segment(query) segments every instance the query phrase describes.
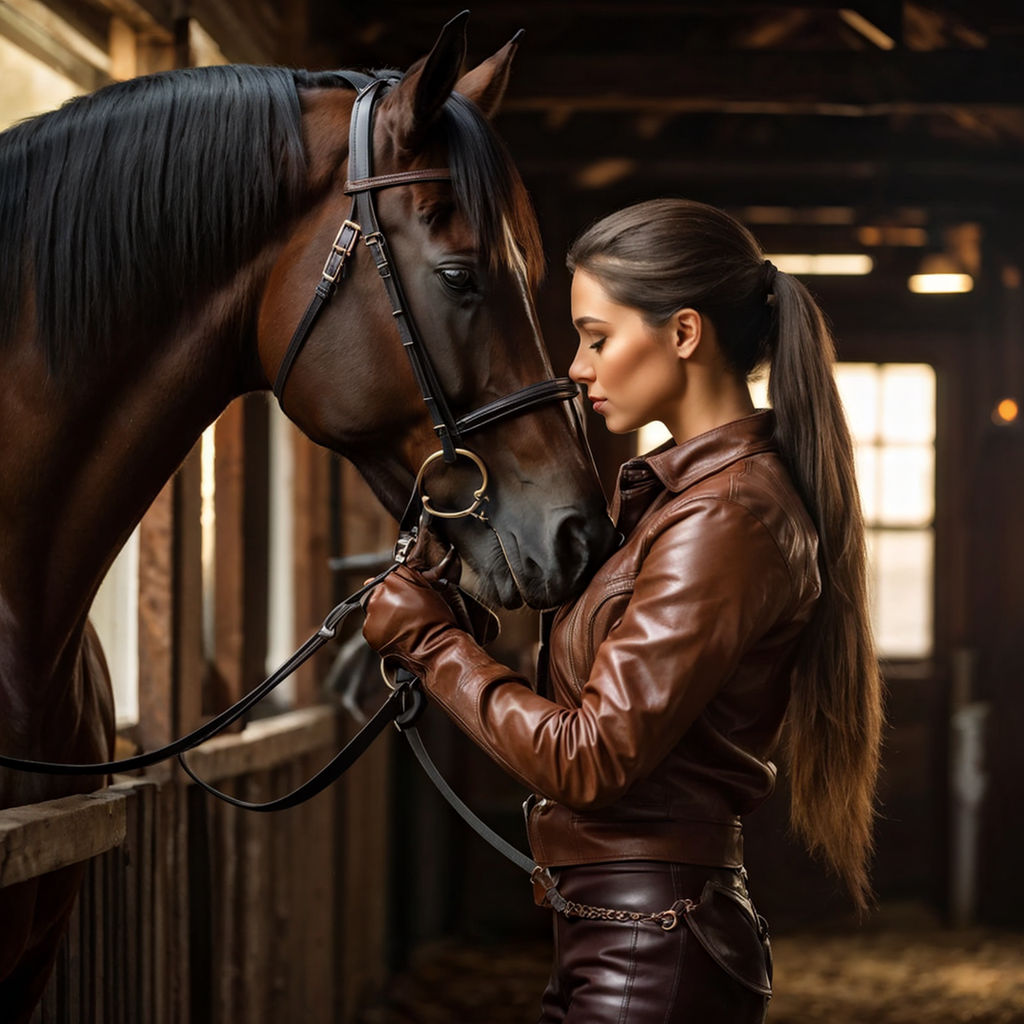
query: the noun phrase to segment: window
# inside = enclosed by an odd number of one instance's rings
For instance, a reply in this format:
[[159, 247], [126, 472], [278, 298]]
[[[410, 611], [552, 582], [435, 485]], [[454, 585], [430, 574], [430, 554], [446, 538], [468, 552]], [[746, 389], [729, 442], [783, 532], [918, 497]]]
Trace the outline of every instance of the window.
[[[269, 442], [269, 539], [266, 672], [270, 674], [286, 661], [296, 648], [295, 575], [295, 519], [294, 515], [295, 471], [294, 446], [297, 430], [275, 401], [268, 398], [270, 413]], [[296, 699], [294, 678], [285, 681], [278, 689], [280, 700], [289, 705]]]
[[837, 365], [837, 380], [854, 440], [858, 481], [868, 534], [873, 618], [880, 655], [892, 658], [922, 658], [932, 654], [932, 609], [934, 542], [935, 476], [935, 372], [927, 364], [843, 364]]
[[[907, 659], [929, 657], [933, 646], [933, 598], [935, 483], [935, 372], [928, 364], [890, 363], [837, 363], [836, 378], [854, 441], [857, 477], [867, 529], [870, 597], [877, 644], [881, 657]], [[638, 433], [638, 452], [650, 451], [669, 437], [662, 424], [650, 424]], [[756, 407], [768, 407], [766, 380], [759, 380], [750, 387]]]
[[83, 90], [57, 71], [0, 35], [0, 130], [24, 118], [38, 114], [58, 106]]
[[117, 725], [121, 729], [138, 722], [139, 709], [138, 683], [139, 679], [138, 621], [139, 611], [139, 530], [135, 529], [109, 569], [95, 597], [89, 613], [107, 660], [114, 693]]

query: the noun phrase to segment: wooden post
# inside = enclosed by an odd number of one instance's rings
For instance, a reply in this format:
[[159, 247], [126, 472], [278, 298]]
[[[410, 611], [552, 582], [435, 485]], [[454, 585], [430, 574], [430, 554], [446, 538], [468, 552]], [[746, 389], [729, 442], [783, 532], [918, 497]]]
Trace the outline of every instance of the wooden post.
[[215, 451], [214, 472], [215, 483], [214, 504], [215, 514], [214, 539], [214, 644], [212, 654], [212, 668], [204, 696], [204, 710], [211, 715], [237, 701], [244, 691], [243, 653], [245, 644], [244, 607], [246, 586], [245, 571], [244, 500], [244, 409], [241, 400], [235, 400], [219, 417], [214, 428]]
[[[331, 580], [328, 566], [329, 544], [329, 453], [303, 436], [296, 434], [294, 453], [295, 579], [296, 629], [303, 638], [316, 629], [331, 606]], [[328, 664], [329, 653], [325, 658], [315, 657], [296, 673], [296, 706], [301, 707], [318, 701], [320, 682]]]

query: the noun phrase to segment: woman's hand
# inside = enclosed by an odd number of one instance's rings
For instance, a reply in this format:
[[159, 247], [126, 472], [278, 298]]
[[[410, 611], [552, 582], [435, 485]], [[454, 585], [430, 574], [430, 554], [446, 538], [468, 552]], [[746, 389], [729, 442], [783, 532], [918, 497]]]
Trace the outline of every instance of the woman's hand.
[[385, 657], [395, 657], [404, 667], [415, 670], [408, 659], [415, 659], [416, 653], [435, 636], [446, 629], [460, 626], [455, 613], [436, 586], [443, 579], [441, 566], [422, 571], [406, 563], [390, 574], [371, 592], [364, 605], [365, 615], [363, 634], [368, 644]]

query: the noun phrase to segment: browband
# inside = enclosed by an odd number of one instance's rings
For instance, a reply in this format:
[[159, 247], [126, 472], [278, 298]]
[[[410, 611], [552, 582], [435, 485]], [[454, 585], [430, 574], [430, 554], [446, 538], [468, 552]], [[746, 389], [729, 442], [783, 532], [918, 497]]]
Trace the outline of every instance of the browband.
[[394, 186], [419, 182], [436, 181], [451, 181], [451, 172], [445, 168], [435, 168], [404, 171], [346, 181], [344, 192], [349, 195], [359, 192], [389, 188]]

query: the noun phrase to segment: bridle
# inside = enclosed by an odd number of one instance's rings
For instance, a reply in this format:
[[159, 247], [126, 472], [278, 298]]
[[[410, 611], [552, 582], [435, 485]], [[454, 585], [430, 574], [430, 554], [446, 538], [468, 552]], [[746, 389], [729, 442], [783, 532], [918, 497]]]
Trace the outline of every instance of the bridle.
[[[287, 379], [322, 310], [345, 275], [348, 260], [353, 256], [360, 236], [371, 253], [390, 302], [393, 316], [418, 386], [442, 448], [426, 459], [416, 477], [415, 493], [421, 496], [425, 510], [441, 518], [484, 517], [488, 473], [482, 459], [465, 445], [464, 437], [486, 427], [554, 401], [571, 401], [578, 393], [578, 386], [566, 376], [530, 384], [513, 393], [490, 402], [458, 419], [453, 415], [428, 350], [424, 346], [403, 293], [398, 273], [376, 213], [375, 193], [385, 189], [425, 182], [449, 181], [452, 173], [446, 168], [420, 169], [373, 176], [373, 114], [379, 98], [398, 78], [366, 76], [345, 72], [344, 77], [358, 90], [350, 121], [349, 175], [344, 192], [352, 198], [351, 210], [337, 233], [322, 272], [322, 278], [291, 339], [273, 384], [273, 392], [281, 404]], [[426, 469], [440, 457], [449, 466], [461, 457], [474, 463], [482, 479], [471, 504], [462, 510], [442, 511], [432, 506], [424, 491]]]
[[[350, 123], [349, 177], [344, 192], [353, 198], [350, 212], [337, 233], [312, 298], [292, 336], [272, 387], [280, 404], [287, 379], [322, 310], [342, 280], [361, 236], [369, 249], [388, 295], [403, 346], [442, 447], [425, 459], [416, 476], [409, 504], [403, 517], [392, 564], [331, 610], [319, 628], [284, 664], [235, 704], [183, 738], [150, 752], [123, 759], [86, 765], [27, 760], [0, 755], [0, 767], [39, 774], [86, 776], [138, 770], [176, 756], [189, 776], [206, 791], [235, 806], [254, 811], [280, 810], [297, 805], [322, 791], [350, 767], [389, 723], [394, 722], [406, 736], [422, 765], [454, 809], [496, 849], [527, 872], [538, 870], [535, 864], [482, 823], [451, 789], [429, 757], [414, 726], [426, 703], [413, 675], [400, 670], [385, 703], [320, 773], [284, 797], [259, 804], [245, 802], [220, 791], [196, 776], [182, 755], [238, 720], [335, 636], [341, 623], [377, 585], [406, 561], [424, 515], [447, 519], [473, 517], [489, 526], [486, 509], [489, 475], [483, 459], [465, 444], [466, 435], [555, 401], [573, 401], [579, 387], [567, 376], [533, 383], [456, 419], [452, 414], [434, 366], [405, 301], [398, 275], [376, 212], [374, 195], [379, 190], [429, 181], [450, 181], [449, 169], [421, 169], [374, 176], [372, 172], [373, 118], [376, 101], [398, 78], [343, 72], [339, 75], [358, 91]], [[440, 460], [452, 466], [460, 457], [474, 463], [482, 479], [465, 509], [447, 510], [436, 508], [425, 491], [426, 471]]]

